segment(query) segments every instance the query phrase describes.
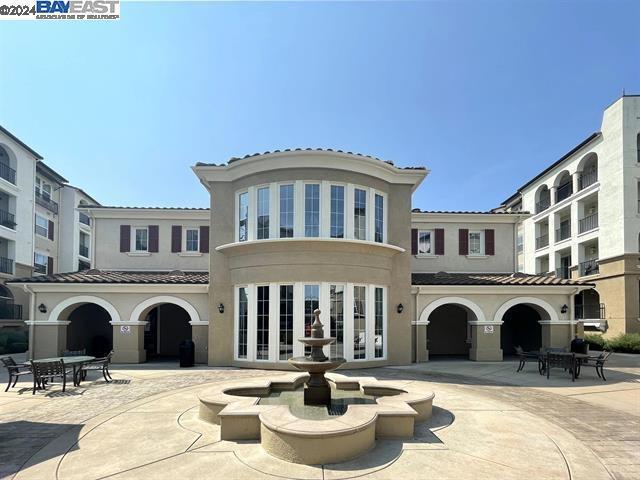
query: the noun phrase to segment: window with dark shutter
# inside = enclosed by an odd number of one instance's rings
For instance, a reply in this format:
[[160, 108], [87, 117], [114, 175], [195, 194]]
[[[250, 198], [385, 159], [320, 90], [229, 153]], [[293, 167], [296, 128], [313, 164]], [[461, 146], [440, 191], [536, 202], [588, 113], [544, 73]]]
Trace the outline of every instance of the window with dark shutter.
[[459, 229], [459, 255], [468, 255], [469, 250], [468, 245], [468, 240], [469, 230], [467, 229]]
[[435, 229], [435, 255], [444, 255], [445, 253], [444, 238], [444, 229]]
[[418, 230], [416, 229], [412, 229], [411, 232], [411, 254], [413, 255], [417, 255], [418, 253]]
[[129, 252], [131, 244], [131, 225], [120, 225], [120, 252]]
[[171, 253], [178, 253], [182, 251], [182, 244], [181, 246], [182, 238], [182, 227], [179, 225], [173, 225], [171, 231]]
[[148, 251], [151, 253], [155, 253], [159, 252], [159, 225], [148, 225], [148, 236], [149, 234], [148, 241], [149, 241], [148, 246]]
[[495, 233], [493, 229], [487, 229], [486, 228], [484, 238], [485, 236], [485, 254], [488, 255], [495, 255]]
[[50, 220], [48, 222], [48, 236], [49, 240], [54, 240], [54, 222]]
[[209, 253], [209, 226], [200, 226], [200, 252], [203, 253]]
[[51, 257], [47, 257], [47, 274], [49, 275], [54, 273], [53, 268], [54, 259]]

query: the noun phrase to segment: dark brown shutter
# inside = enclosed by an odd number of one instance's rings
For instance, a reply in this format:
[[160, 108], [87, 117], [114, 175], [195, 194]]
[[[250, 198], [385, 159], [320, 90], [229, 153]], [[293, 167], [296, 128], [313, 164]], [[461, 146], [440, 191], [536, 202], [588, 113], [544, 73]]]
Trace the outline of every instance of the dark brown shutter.
[[418, 253], [418, 230], [416, 229], [412, 229], [411, 232], [411, 254], [413, 255], [417, 255]]
[[200, 226], [200, 233], [199, 231], [200, 239], [200, 252], [203, 253], [209, 253], [209, 226]]
[[130, 252], [131, 236], [131, 225], [120, 225], [120, 252]]
[[445, 251], [444, 242], [444, 229], [435, 229], [435, 255], [444, 255]]
[[171, 231], [171, 253], [177, 253], [181, 252], [182, 248], [181, 244], [182, 236], [182, 227], [178, 225], [173, 225]]
[[486, 229], [485, 232], [485, 254], [488, 255], [494, 255], [495, 253], [495, 233], [493, 229]]
[[469, 230], [467, 229], [459, 229], [459, 255], [468, 255], [468, 238]]
[[53, 263], [54, 261], [52, 257], [48, 257], [47, 264], [47, 274], [49, 275], [54, 273], [53, 270]]
[[54, 225], [53, 221], [49, 220], [48, 223], [48, 236], [49, 240], [54, 240]]
[[159, 225], [149, 225], [148, 228], [149, 235], [149, 239], [148, 252], [155, 253], [159, 252]]

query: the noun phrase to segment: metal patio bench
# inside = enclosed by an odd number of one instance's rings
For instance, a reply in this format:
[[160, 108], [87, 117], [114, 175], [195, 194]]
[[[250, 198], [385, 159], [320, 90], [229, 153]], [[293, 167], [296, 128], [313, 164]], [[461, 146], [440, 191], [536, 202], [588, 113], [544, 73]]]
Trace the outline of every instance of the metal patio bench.
[[569, 370], [572, 380], [575, 381], [576, 375], [576, 357], [575, 353], [547, 352], [545, 359], [545, 367], [547, 379], [550, 377], [550, 370], [553, 368], [562, 368], [566, 371]]
[[530, 360], [534, 361], [539, 364], [540, 358], [539, 352], [528, 352], [524, 351], [522, 347], [518, 345], [515, 348], [519, 361], [519, 364], [516, 372], [522, 371], [527, 361]]
[[603, 381], [606, 381], [603, 368], [607, 360], [611, 355], [612, 352], [604, 351], [600, 355], [596, 356], [590, 356], [584, 361], [581, 364], [582, 367], [594, 367], [598, 377], [603, 379]]
[[9, 356], [0, 358], [0, 360], [5, 368], [6, 368], [9, 376], [9, 380], [5, 392], [6, 392], [11, 388], [15, 387], [18, 380], [22, 376], [33, 374], [27, 365], [22, 364], [18, 365], [11, 356]]
[[89, 362], [82, 364], [77, 373], [76, 384], [78, 384], [82, 381], [86, 379], [87, 372], [92, 371], [100, 371], [102, 374], [106, 382], [108, 383], [113, 380], [110, 374], [109, 370], [109, 366], [113, 354], [112, 350], [108, 355], [102, 358], [97, 358]]
[[57, 361], [43, 362], [39, 361], [37, 362], [31, 361], [31, 369], [33, 373], [33, 390], [32, 394], [35, 394], [37, 388], [41, 388], [45, 391], [47, 382], [51, 382], [56, 378], [62, 378], [62, 391], [64, 392], [66, 388], [67, 375], [73, 375], [73, 370], [66, 367], [63, 359]]

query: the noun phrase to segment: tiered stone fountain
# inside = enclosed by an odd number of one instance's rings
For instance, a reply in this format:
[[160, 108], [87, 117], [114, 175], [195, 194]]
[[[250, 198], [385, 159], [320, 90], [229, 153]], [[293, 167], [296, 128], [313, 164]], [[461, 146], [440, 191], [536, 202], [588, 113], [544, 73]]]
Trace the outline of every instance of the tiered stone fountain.
[[331, 388], [325, 376], [326, 372], [334, 370], [346, 362], [345, 358], [339, 357], [328, 358], [324, 353], [323, 347], [335, 343], [336, 337], [325, 337], [324, 332], [323, 325], [320, 320], [321, 311], [317, 308], [314, 312], [315, 319], [311, 328], [311, 337], [300, 338], [299, 341], [304, 344], [311, 347], [310, 355], [299, 357], [292, 357], [287, 361], [294, 367], [309, 374], [309, 378], [304, 387], [304, 405], [324, 405], [329, 406], [331, 403]]

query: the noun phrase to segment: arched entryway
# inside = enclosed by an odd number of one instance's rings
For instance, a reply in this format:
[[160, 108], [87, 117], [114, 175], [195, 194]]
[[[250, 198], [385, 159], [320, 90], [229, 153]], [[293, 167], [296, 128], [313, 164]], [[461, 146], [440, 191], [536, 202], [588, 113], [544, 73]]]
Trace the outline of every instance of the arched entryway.
[[532, 306], [524, 304], [519, 304], [508, 309], [503, 316], [503, 323], [501, 327], [501, 348], [504, 356], [515, 355], [515, 346], [520, 346], [526, 351], [532, 351], [540, 349], [542, 345], [542, 329], [540, 323], [541, 318], [539, 313]]
[[472, 340], [469, 321], [485, 320], [482, 312], [478, 306], [469, 300], [461, 298], [450, 297], [437, 300], [428, 305], [422, 313], [420, 320], [427, 323], [427, 349], [429, 353], [429, 358], [458, 357], [468, 358]]
[[107, 355], [113, 348], [113, 328], [110, 322], [120, 322], [120, 316], [112, 304], [100, 297], [94, 296], [77, 296], [66, 299], [55, 306], [49, 315], [48, 321], [69, 321], [66, 331], [66, 338], [62, 350], [73, 351], [83, 350], [89, 355], [98, 357]]
[[179, 346], [182, 341], [192, 339], [192, 322], [199, 322], [198, 313], [192, 305], [183, 299], [167, 296], [160, 296], [145, 300], [134, 309], [131, 318], [131, 322], [142, 321], [146, 322], [144, 333], [144, 347], [148, 359], [176, 359], [179, 354]]

